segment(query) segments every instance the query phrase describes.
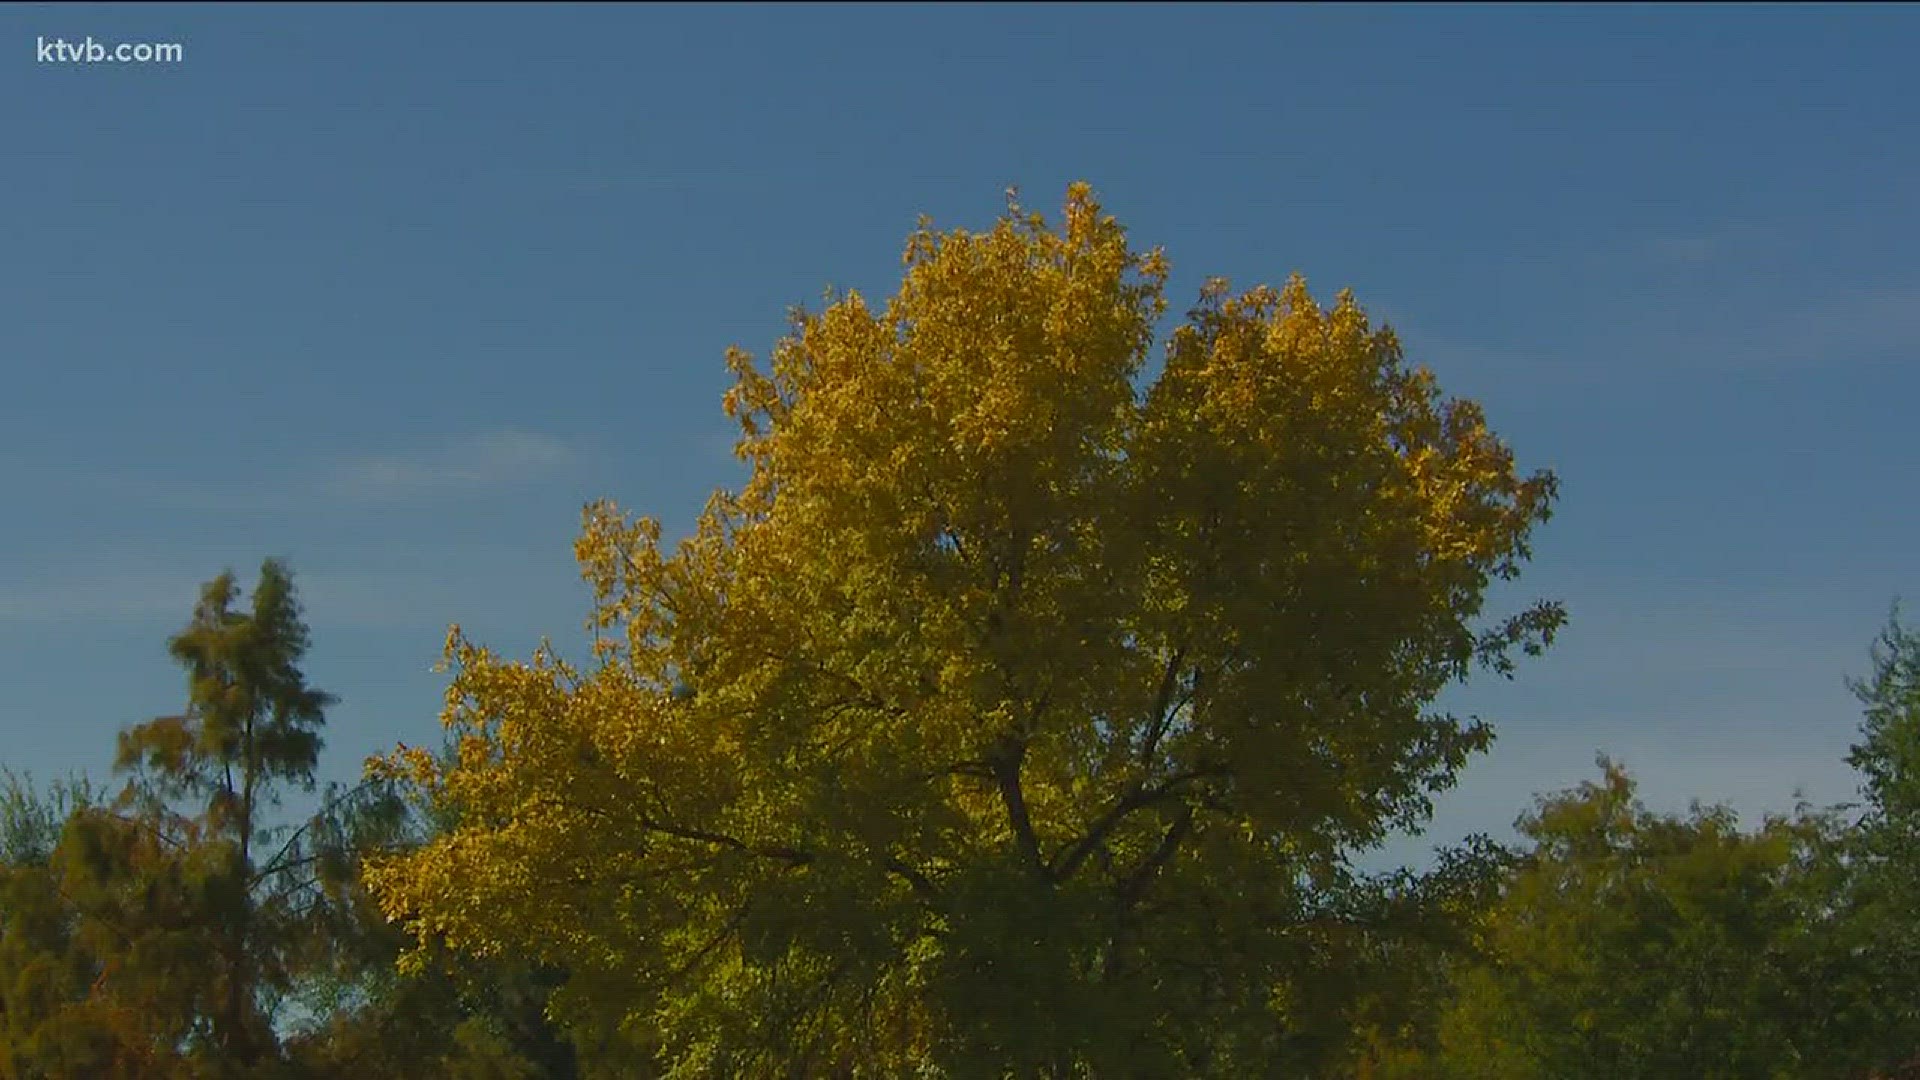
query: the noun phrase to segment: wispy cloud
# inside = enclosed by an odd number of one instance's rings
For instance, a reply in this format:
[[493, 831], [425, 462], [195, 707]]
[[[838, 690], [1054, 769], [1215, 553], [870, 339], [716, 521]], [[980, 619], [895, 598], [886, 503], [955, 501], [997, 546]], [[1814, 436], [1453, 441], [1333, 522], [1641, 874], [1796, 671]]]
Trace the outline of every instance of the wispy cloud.
[[425, 632], [421, 640], [439, 647], [438, 634], [451, 622], [481, 627], [532, 626], [536, 631], [564, 635], [578, 627], [587, 610], [587, 598], [572, 568], [562, 560], [548, 560], [530, 568], [525, 558], [511, 551], [462, 558], [451, 567], [442, 562], [372, 567], [322, 567], [298, 573], [298, 583], [310, 623], [317, 634], [346, 629], [401, 629]]
[[1906, 286], [1853, 293], [1781, 298], [1781, 302], [1743, 308], [1723, 305], [1700, 316], [1669, 310], [1664, 325], [1624, 329], [1631, 337], [1622, 337], [1607, 346], [1615, 349], [1635, 348], [1642, 356], [1657, 357], [1670, 366], [1710, 370], [1786, 369], [1876, 362], [1920, 354], [1920, 286]]
[[179, 475], [177, 470], [157, 468], [152, 461], [97, 461], [76, 463], [70, 454], [0, 447], [0, 483], [46, 484], [55, 476], [65, 491], [84, 489], [109, 499], [178, 511], [226, 513], [296, 512], [310, 507], [315, 499], [375, 503], [407, 499], [449, 498], [509, 492], [587, 462], [588, 455], [562, 441], [537, 432], [508, 428], [406, 449], [255, 460], [243, 471], [216, 478]]
[[1572, 315], [1559, 337], [1493, 344], [1473, 338], [1471, 329], [1444, 326], [1417, 308], [1372, 300], [1369, 311], [1394, 325], [1414, 361], [1432, 366], [1450, 392], [1561, 395], [1592, 391], [1641, 393], [1639, 380], [1622, 378], [1623, 362], [1639, 373], [1713, 375], [1865, 365], [1920, 358], [1920, 282], [1890, 282], [1852, 292], [1829, 287], [1817, 292], [1797, 292], [1740, 268], [1753, 244], [1717, 236], [1669, 236], [1636, 242], [1635, 256], [1673, 266], [1710, 267], [1713, 276], [1730, 275], [1726, 287], [1678, 289], [1642, 283], [1607, 299], [1607, 311]]
[[1819, 348], [1823, 343], [1834, 342], [1842, 349], [1880, 353], [1896, 350], [1920, 351], [1920, 289], [1903, 292], [1836, 299], [1810, 305], [1788, 324], [1790, 344], [1815, 359], [1820, 358]]
[[579, 454], [571, 448], [545, 435], [509, 428], [433, 447], [385, 453], [357, 455], [341, 462], [322, 482], [323, 493], [340, 498], [364, 501], [385, 501], [443, 495], [467, 495], [516, 488], [578, 462]]
[[1540, 796], [1596, 778], [1595, 754], [1603, 751], [1630, 769], [1646, 805], [1659, 812], [1684, 812], [1690, 799], [1729, 804], [1751, 826], [1765, 814], [1791, 812], [1798, 792], [1817, 805], [1853, 800], [1857, 778], [1844, 760], [1858, 733], [1859, 707], [1843, 684], [1843, 676], [1864, 672], [1867, 646], [1886, 610], [1889, 575], [1851, 568], [1817, 573], [1730, 573], [1716, 577], [1564, 573], [1534, 582], [1545, 594], [1565, 597], [1573, 614], [1569, 627], [1545, 658], [1522, 666], [1517, 682], [1490, 680], [1447, 695], [1447, 709], [1490, 719], [1498, 737], [1489, 755], [1470, 761], [1457, 788], [1440, 797], [1432, 827], [1423, 838], [1399, 838], [1361, 861], [1372, 868], [1425, 863], [1431, 848], [1479, 831], [1512, 840], [1512, 822]]
[[1659, 262], [1674, 264], [1699, 265], [1713, 261], [1723, 245], [1714, 238], [1696, 235], [1655, 236], [1645, 244], [1649, 254]]
[[[294, 566], [296, 582], [308, 620], [322, 640], [345, 629], [395, 629], [421, 632], [434, 647], [447, 622], [488, 624], [525, 618], [541, 628], [562, 634], [576, 625], [585, 608], [577, 577], [563, 560], [528, 568], [524, 554], [508, 548], [483, 547], [455, 552], [394, 552], [372, 555], [364, 562]], [[232, 552], [198, 553], [168, 546], [139, 558], [124, 553], [136, 545], [82, 545], [73, 555], [38, 567], [32, 581], [0, 577], [0, 633], [66, 624], [125, 625], [164, 623], [174, 630], [190, 616], [204, 583], [224, 568], [235, 572], [243, 592], [251, 592], [258, 562], [224, 557]]]
[[42, 574], [31, 582], [0, 581], [0, 625], [11, 623], [40, 623], [77, 620], [137, 621], [155, 619], [183, 619], [192, 609], [202, 584], [210, 575], [170, 569], [103, 569], [95, 571]]

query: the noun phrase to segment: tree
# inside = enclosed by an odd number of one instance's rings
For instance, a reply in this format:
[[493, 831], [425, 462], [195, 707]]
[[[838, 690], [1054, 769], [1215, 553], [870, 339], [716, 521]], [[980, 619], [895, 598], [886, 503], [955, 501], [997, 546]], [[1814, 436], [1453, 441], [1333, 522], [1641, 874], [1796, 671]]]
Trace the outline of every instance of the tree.
[[85, 806], [66, 817], [40, 888], [44, 926], [62, 931], [38, 936], [39, 957], [20, 957], [23, 971], [58, 970], [85, 975], [85, 984], [40, 982], [18, 1013], [24, 1043], [44, 1048], [27, 1075], [263, 1076], [280, 1057], [271, 1016], [275, 997], [286, 990], [318, 909], [316, 892], [326, 855], [303, 827], [262, 858], [262, 848], [285, 832], [268, 825], [268, 812], [287, 783], [310, 787], [328, 695], [308, 686], [298, 666], [309, 643], [288, 570], [271, 559], [263, 565], [249, 613], [234, 609], [239, 592], [230, 573], [207, 584], [189, 625], [168, 646], [189, 677], [188, 708], [181, 714], [152, 720], [120, 733], [116, 766], [129, 780], [112, 804]]
[[590, 505], [576, 553], [595, 594], [596, 658], [583, 670], [543, 649], [516, 663], [452, 632], [449, 713], [458, 761], [402, 747], [378, 767], [461, 812], [460, 826], [416, 852], [371, 867], [375, 893], [420, 936], [477, 955], [517, 952], [570, 970], [553, 1007], [582, 1030], [619, 1033], [671, 1075], [1234, 1075], [1287, 1071], [1328, 1051], [1311, 1015], [1303, 932], [1350, 849], [1419, 819], [1490, 730], [1430, 708], [1443, 686], [1546, 645], [1563, 615], [1548, 602], [1480, 626], [1489, 582], [1515, 575], [1555, 493], [1551, 474], [1521, 475], [1472, 402], [1445, 399], [1347, 293], [1323, 311], [1301, 279], [1237, 294], [1214, 280], [1168, 344], [1165, 369], [1140, 393], [1167, 268], [1159, 251], [1137, 252], [1083, 184], [1073, 186], [1057, 227], [1016, 205], [987, 233], [915, 231], [898, 293], [879, 310], [852, 292], [795, 319], [764, 370], [735, 350], [727, 405], [752, 475], [740, 492], [715, 494], [691, 537], [667, 553], [657, 522]]
[[196, 819], [172, 821], [210, 861], [202, 892], [212, 909], [212, 954], [218, 961], [217, 998], [207, 1003], [208, 1042], [222, 1060], [241, 1070], [255, 1068], [274, 1051], [275, 1039], [260, 1000], [261, 991], [282, 989], [288, 981], [283, 940], [273, 923], [288, 918], [294, 885], [283, 880], [295, 867], [281, 852], [260, 860], [256, 846], [273, 840], [264, 811], [277, 803], [279, 786], [291, 783], [310, 789], [322, 741], [318, 733], [333, 697], [308, 686], [299, 666], [309, 644], [288, 568], [274, 559], [263, 563], [249, 613], [233, 610], [240, 591], [229, 573], [207, 584], [190, 625], [170, 641], [170, 653], [189, 673], [189, 707], [185, 713], [153, 720], [121, 733], [116, 768], [135, 773], [144, 784], [130, 784], [124, 801], [165, 820], [168, 800], [188, 800], [199, 812]]
[[1353, 1076], [1361, 1080], [1435, 1080], [1444, 1075], [1439, 1049], [1441, 1021], [1453, 1006], [1456, 975], [1486, 961], [1483, 923], [1525, 860], [1519, 853], [1482, 836], [1472, 836], [1459, 847], [1437, 851], [1434, 867], [1422, 873], [1403, 870], [1367, 889], [1376, 899], [1360, 924], [1366, 932], [1345, 936], [1363, 952], [1359, 963], [1343, 964], [1359, 1001], [1347, 1014], [1356, 1039], [1351, 1059], [1319, 1075]]
[[94, 971], [76, 949], [74, 921], [51, 868], [64, 825], [71, 816], [95, 806], [99, 798], [83, 776], [53, 783], [43, 794], [28, 777], [0, 767], [0, 1078], [7, 1080], [26, 1075], [36, 1060], [102, 1065], [111, 1036], [103, 1027], [73, 1023], [50, 1027], [44, 1023], [50, 1003], [83, 1000]]
[[1404, 1076], [1475, 1078], [1722, 1078], [1857, 1077], [1878, 1058], [1856, 1020], [1869, 997], [1850, 959], [1836, 885], [1843, 822], [1833, 814], [1805, 810], [1744, 833], [1729, 809], [1696, 807], [1684, 818], [1651, 813], [1637, 801], [1627, 772], [1602, 758], [1603, 779], [1543, 800], [1519, 827], [1533, 845], [1482, 922], [1481, 960], [1459, 968], [1454, 1002], [1440, 1022], [1440, 1053], [1414, 1063]]
[[1860, 773], [1866, 809], [1850, 847], [1848, 908], [1854, 970], [1872, 986], [1870, 1027], [1884, 1064], [1907, 1060], [1920, 1063], [1920, 989], [1915, 988], [1911, 974], [1920, 964], [1920, 636], [1902, 624], [1897, 607], [1871, 653], [1872, 673], [1849, 684], [1864, 707], [1861, 737], [1847, 760]]
[[51, 782], [44, 794], [37, 789], [29, 775], [0, 765], [0, 866], [9, 869], [44, 869], [50, 862], [66, 821], [74, 813], [97, 805], [102, 800], [93, 783], [82, 774]]
[[[235, 612], [231, 577], [209, 584], [191, 624], [170, 645], [191, 676], [187, 711], [122, 733], [118, 765], [132, 776], [116, 800], [102, 800], [84, 780], [53, 785], [44, 795], [11, 771], [0, 774], [0, 1078], [292, 1076], [313, 1080], [337, 1076], [564, 1077], [573, 1075], [572, 1047], [557, 1037], [542, 1015], [553, 975], [512, 963], [450, 960], [418, 980], [393, 979], [395, 961], [410, 940], [382, 918], [360, 881], [360, 862], [370, 853], [422, 843], [445, 823], [416, 814], [395, 785], [375, 780], [349, 790], [330, 787], [319, 811], [291, 831], [266, 825], [280, 787], [310, 784], [325, 696], [307, 687], [298, 667], [307, 640], [284, 566], [266, 565], [250, 613]], [[289, 1002], [307, 1009], [305, 1025], [286, 1015]]]
[[330, 918], [312, 930], [297, 990], [307, 1021], [296, 1026], [288, 1042], [289, 1054], [307, 1078], [420, 1075], [453, 1078], [513, 1078], [561, 1080], [579, 1075], [576, 1049], [545, 1017], [546, 1001], [565, 975], [507, 958], [460, 957], [426, 943], [431, 959], [404, 976], [396, 970], [398, 958], [415, 944], [400, 925], [385, 918], [366, 888], [360, 871], [367, 856], [417, 847], [452, 826], [444, 811], [408, 802], [394, 784], [378, 780], [369, 786], [375, 797], [340, 802], [339, 811], [315, 822], [317, 849], [328, 853], [323, 881]]

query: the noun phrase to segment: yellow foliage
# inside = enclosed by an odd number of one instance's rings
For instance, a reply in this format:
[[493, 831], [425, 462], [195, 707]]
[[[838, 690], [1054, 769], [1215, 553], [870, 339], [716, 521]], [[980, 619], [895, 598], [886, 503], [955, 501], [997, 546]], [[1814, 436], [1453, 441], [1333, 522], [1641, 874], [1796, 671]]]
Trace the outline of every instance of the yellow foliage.
[[[1034, 1069], [1119, 1053], [1134, 1063], [1186, 1060], [1236, 1017], [1265, 1015], [1285, 952], [1249, 941], [1235, 996], [1195, 1013], [1203, 989], [1178, 961], [1228, 904], [1251, 936], [1310, 862], [1421, 813], [1487, 731], [1425, 710], [1446, 682], [1551, 636], [1559, 610], [1546, 604], [1489, 630], [1473, 627], [1490, 578], [1513, 573], [1554, 494], [1551, 475], [1522, 476], [1473, 403], [1446, 400], [1347, 293], [1323, 311], [1300, 278], [1238, 294], [1214, 280], [1168, 343], [1164, 370], [1140, 393], [1168, 269], [1160, 251], [1137, 252], [1084, 184], [1072, 186], [1058, 226], [1011, 206], [988, 232], [915, 230], [898, 292], [879, 307], [851, 292], [795, 319], [764, 368], [736, 349], [726, 406], [752, 474], [740, 492], [715, 494], [692, 535], [667, 551], [658, 523], [598, 502], [586, 508], [576, 554], [594, 594], [595, 667], [578, 673], [543, 652], [528, 662], [505, 661], [454, 634], [446, 721], [459, 747], [450, 766], [405, 748], [378, 767], [412, 777], [460, 822], [434, 845], [371, 872], [388, 913], [464, 950], [525, 950], [629, 995], [573, 1005], [646, 1030], [681, 1073], [773, 1074], [797, 1061], [837, 1062], [864, 1075], [896, 1075], [915, 1062], [960, 1069], [986, 1038], [1045, 1048]], [[1028, 958], [992, 986], [1005, 1008], [963, 997], [960, 967], [1014, 954]]]

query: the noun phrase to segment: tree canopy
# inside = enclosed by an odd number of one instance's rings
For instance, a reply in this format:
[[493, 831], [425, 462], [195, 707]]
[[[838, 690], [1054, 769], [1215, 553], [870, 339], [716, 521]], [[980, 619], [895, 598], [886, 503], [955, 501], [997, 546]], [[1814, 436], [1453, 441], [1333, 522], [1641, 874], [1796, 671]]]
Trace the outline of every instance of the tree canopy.
[[575, 554], [592, 593], [590, 657], [508, 659], [452, 629], [442, 744], [375, 756], [360, 786], [328, 789], [318, 813], [283, 821], [279, 796], [312, 786], [330, 697], [306, 682], [307, 630], [286, 565], [266, 561], [246, 611], [232, 574], [211, 581], [169, 651], [187, 674], [186, 708], [119, 734], [117, 792], [74, 778], [44, 788], [0, 766], [0, 1080], [309, 1080], [401, 1076], [480, 1080], [695, 1077], [1162, 1078], [1886, 1080], [1920, 1073], [1920, 637], [1892, 617], [1859, 681], [1861, 802], [1742, 822], [1729, 807], [1650, 811], [1625, 768], [1602, 756], [1597, 780], [1539, 798], [1510, 845], [1475, 836], [1419, 870], [1362, 874], [1353, 855], [1393, 831], [1417, 828], [1492, 730], [1437, 707], [1443, 689], [1547, 647], [1564, 617], [1552, 601], [1491, 614], [1488, 592], [1519, 572], [1557, 494], [1551, 473], [1522, 474], [1475, 404], [1449, 397], [1347, 293], [1322, 308], [1300, 278], [1237, 292], [1216, 279], [1164, 336], [1166, 259], [1138, 248], [1079, 184], [1054, 222], [1015, 204], [986, 232], [914, 230], [897, 292], [878, 306], [851, 292], [796, 314], [766, 363], [729, 353], [745, 486], [715, 494], [684, 541], [605, 501], [587, 506]]
[[1725, 807], [1697, 807], [1688, 816], [1656, 815], [1639, 803], [1626, 770], [1603, 758], [1601, 780], [1542, 800], [1520, 827], [1533, 846], [1478, 921], [1482, 959], [1457, 970], [1457, 997], [1439, 1023], [1441, 1054], [1411, 1075], [1488, 1078], [1856, 1076], [1880, 1059], [1851, 1015], [1871, 997], [1839, 960], [1832, 858], [1841, 825], [1833, 816], [1808, 811], [1747, 833]]
[[1057, 223], [1015, 204], [988, 232], [915, 230], [898, 291], [878, 308], [851, 291], [795, 318], [764, 368], [736, 350], [726, 403], [751, 479], [711, 499], [694, 533], [669, 552], [657, 521], [589, 506], [576, 553], [595, 594], [596, 658], [580, 667], [544, 649], [523, 663], [453, 633], [447, 717], [459, 752], [451, 763], [404, 746], [379, 767], [461, 814], [458, 827], [369, 873], [389, 913], [461, 952], [533, 955], [573, 972], [555, 1007], [643, 1047], [668, 1075], [1078, 1075], [1254, 1075], [1325, 1054], [1308, 930], [1351, 849], [1422, 817], [1490, 730], [1432, 708], [1445, 685], [1546, 645], [1563, 616], [1550, 602], [1489, 622], [1480, 619], [1490, 582], [1515, 575], [1556, 493], [1550, 473], [1522, 475], [1473, 402], [1447, 398], [1347, 293], [1322, 309], [1300, 278], [1238, 292], [1214, 279], [1166, 342], [1164, 366], [1142, 391], [1168, 267], [1160, 251], [1138, 251], [1085, 185], [1073, 186]]
[[[505, 994], [533, 992], [531, 1003], [471, 1003], [458, 978], [479, 972], [441, 964], [427, 977], [402, 983], [380, 977], [406, 942], [379, 918], [358, 878], [359, 862], [367, 853], [417, 841], [420, 826], [387, 784], [331, 792], [319, 812], [293, 828], [271, 814], [285, 786], [311, 787], [329, 695], [308, 686], [300, 667], [308, 639], [288, 568], [272, 559], [264, 564], [248, 611], [237, 610], [238, 589], [230, 573], [208, 582], [189, 624], [168, 646], [188, 675], [188, 704], [183, 712], [133, 726], [119, 734], [117, 765], [128, 781], [111, 800], [83, 780], [55, 784], [45, 795], [9, 772], [0, 802], [0, 1079], [142, 1080], [403, 1075], [419, 1068], [461, 1077], [568, 1075], [570, 1067], [542, 1071], [519, 1052], [542, 1041], [545, 986], [518, 979], [513, 965], [495, 965]], [[333, 992], [315, 1033], [287, 1040], [289, 1002], [322, 998]]]

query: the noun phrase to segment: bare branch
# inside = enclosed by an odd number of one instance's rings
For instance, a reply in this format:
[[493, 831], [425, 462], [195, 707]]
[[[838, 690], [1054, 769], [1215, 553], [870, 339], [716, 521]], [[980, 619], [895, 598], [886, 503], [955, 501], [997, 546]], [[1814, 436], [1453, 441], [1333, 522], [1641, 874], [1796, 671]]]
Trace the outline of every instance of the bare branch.
[[264, 863], [254, 877], [256, 882], [268, 875], [287, 868], [278, 865], [279, 860], [289, 853], [302, 835], [341, 805], [362, 794], [377, 784], [386, 782], [381, 778], [368, 778], [353, 788], [334, 797], [290, 835], [288, 839], [272, 857]]

